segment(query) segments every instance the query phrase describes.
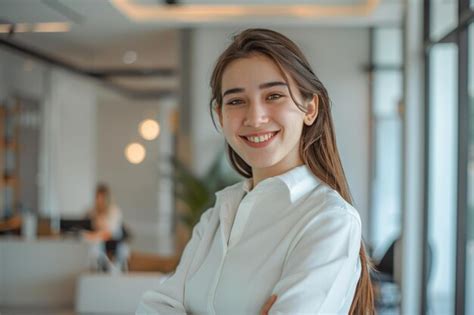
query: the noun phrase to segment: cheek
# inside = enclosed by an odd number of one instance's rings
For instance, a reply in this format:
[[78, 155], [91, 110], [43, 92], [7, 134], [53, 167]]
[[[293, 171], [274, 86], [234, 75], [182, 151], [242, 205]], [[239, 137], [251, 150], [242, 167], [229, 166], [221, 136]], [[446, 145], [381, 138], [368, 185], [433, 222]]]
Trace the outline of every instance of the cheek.
[[232, 135], [235, 134], [235, 128], [233, 125], [233, 121], [231, 120], [229, 120], [224, 117], [223, 117], [221, 129], [224, 136], [227, 142], [232, 142]]
[[229, 133], [233, 131], [234, 133], [240, 126], [240, 118], [238, 114], [233, 112], [231, 113], [227, 112], [223, 112], [222, 119], [222, 127], [224, 131], [224, 132]]
[[294, 132], [301, 131], [303, 127], [305, 114], [300, 111], [288, 110], [290, 111], [281, 112], [274, 115], [275, 121], [281, 125], [288, 131]]

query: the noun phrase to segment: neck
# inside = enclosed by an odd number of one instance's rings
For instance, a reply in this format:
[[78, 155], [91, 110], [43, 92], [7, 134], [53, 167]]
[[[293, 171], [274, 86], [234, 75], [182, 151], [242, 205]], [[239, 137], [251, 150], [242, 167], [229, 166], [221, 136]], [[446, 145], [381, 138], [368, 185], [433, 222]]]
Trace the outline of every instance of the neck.
[[288, 165], [274, 165], [270, 167], [264, 168], [253, 168], [252, 171], [253, 176], [252, 179], [252, 189], [260, 182], [268, 178], [277, 176], [283, 174], [292, 169], [298, 166], [300, 166], [304, 164], [301, 160], [297, 162], [299, 163]]

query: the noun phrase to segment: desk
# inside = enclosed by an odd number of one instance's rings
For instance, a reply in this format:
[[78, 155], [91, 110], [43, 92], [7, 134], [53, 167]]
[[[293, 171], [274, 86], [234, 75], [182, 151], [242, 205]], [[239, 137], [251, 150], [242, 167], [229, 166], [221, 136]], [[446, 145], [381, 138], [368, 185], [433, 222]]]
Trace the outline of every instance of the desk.
[[54, 307], [71, 307], [74, 303], [76, 281], [80, 274], [87, 269], [87, 263], [89, 246], [87, 243], [72, 239], [50, 238], [41, 238], [34, 240], [25, 240], [19, 237], [0, 238], [0, 306], [8, 307], [21, 306]]

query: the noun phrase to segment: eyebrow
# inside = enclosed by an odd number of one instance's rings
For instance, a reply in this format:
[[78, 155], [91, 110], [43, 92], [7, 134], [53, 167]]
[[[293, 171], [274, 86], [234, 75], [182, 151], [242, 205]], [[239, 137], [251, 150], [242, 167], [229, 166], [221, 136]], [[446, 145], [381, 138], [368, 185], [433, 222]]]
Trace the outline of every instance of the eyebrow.
[[[280, 81], [273, 81], [271, 82], [263, 83], [259, 85], [259, 89], [264, 89], [269, 88], [275, 86], [286, 86], [288, 85], [284, 82]], [[229, 94], [238, 93], [244, 92], [246, 90], [243, 88], [233, 88], [225, 91], [222, 96], [223, 97]]]

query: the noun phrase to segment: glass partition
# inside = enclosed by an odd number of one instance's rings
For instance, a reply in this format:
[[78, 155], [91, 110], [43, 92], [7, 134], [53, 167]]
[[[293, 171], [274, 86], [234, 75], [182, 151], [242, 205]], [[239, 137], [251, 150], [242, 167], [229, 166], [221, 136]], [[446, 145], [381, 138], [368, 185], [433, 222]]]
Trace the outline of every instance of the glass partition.
[[458, 20], [458, 0], [430, 0], [430, 38], [435, 41], [440, 39], [447, 33], [457, 26]]
[[456, 253], [456, 224], [457, 202], [457, 135], [458, 121], [457, 112], [458, 108], [457, 79], [458, 50], [456, 44], [437, 44], [430, 51], [430, 73], [429, 82], [430, 86], [429, 121], [429, 159], [428, 208], [428, 240], [429, 254], [426, 260], [426, 265], [428, 277], [427, 300], [428, 314], [451, 314], [454, 308]]
[[399, 107], [402, 96], [402, 31], [398, 28], [378, 28], [373, 31], [372, 45], [373, 49], [372, 96], [372, 120], [373, 124], [372, 137], [372, 156], [374, 163], [372, 171], [371, 192], [371, 244], [374, 250], [373, 255], [376, 261], [380, 260], [393, 242], [400, 237], [401, 227], [401, 186], [402, 164], [402, 122]]
[[474, 299], [471, 298], [474, 296], [474, 23], [469, 26], [468, 55], [469, 60], [468, 71], [469, 83], [468, 87], [469, 107], [469, 134], [468, 138], [469, 144], [468, 155], [468, 185], [467, 202], [468, 206], [467, 211], [467, 217], [466, 264], [466, 314], [474, 314]]

